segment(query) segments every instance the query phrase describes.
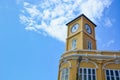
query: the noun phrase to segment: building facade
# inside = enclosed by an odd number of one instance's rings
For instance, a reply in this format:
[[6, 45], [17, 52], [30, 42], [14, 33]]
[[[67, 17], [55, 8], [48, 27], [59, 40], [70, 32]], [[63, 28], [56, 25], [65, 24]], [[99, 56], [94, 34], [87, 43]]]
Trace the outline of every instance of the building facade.
[[97, 50], [96, 45], [95, 31], [96, 25], [83, 14], [82, 14], [70, 22], [66, 24], [68, 27], [66, 43], [66, 50], [61, 57], [59, 65], [58, 78], [58, 80], [120, 80], [120, 51], [101, 51]]

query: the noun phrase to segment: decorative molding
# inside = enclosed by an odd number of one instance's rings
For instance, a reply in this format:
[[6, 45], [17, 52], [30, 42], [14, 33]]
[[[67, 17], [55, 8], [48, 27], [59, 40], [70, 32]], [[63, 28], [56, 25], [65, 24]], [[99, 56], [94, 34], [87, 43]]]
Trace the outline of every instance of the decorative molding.
[[70, 64], [69, 65], [68, 69], [69, 67], [69, 69], [72, 68], [72, 65], [70, 61], [64, 60], [61, 64], [60, 68], [60, 72], [63, 68], [61, 68], [62, 65], [66, 63]]
[[111, 52], [109, 53], [113, 52], [111, 53], [117, 53], [115, 54], [120, 53], [120, 51], [109, 51], [105, 50], [107, 51], [99, 50], [89, 50], [85, 49], [87, 50], [83, 49], [85, 50], [79, 49], [81, 50], [70, 50], [63, 53], [66, 54], [70, 52], [87, 52], [87, 51], [91, 52], [95, 52], [99, 54], [106, 52]]
[[83, 62], [89, 62], [95, 65], [96, 69], [98, 69], [98, 67], [97, 63], [94, 62], [89, 60], [90, 59], [85, 58], [87, 59], [80, 61]]
[[120, 60], [116, 60], [111, 62], [105, 62], [107, 63], [103, 64], [102, 69], [107, 69], [105, 67], [107, 66], [105, 65], [112, 64], [120, 64]]
[[120, 64], [120, 60], [115, 60], [115, 64]]
[[84, 58], [86, 59], [82, 60], [82, 62], [85, 61], [85, 62], [89, 62], [90, 60], [88, 58]]
[[108, 62], [104, 64], [103, 63], [102, 69], [106, 69], [105, 66], [109, 64], [116, 63], [114, 62]]
[[[115, 61], [109, 62], [105, 62], [107, 63], [103, 64], [102, 68], [105, 69], [105, 66], [112, 63], [119, 64], [120, 64], [120, 59], [119, 61], [120, 57], [120, 56], [116, 55], [109, 55], [95, 54], [89, 54], [85, 53], [87, 54], [70, 54], [63, 57], [61, 57], [61, 61], [63, 61], [63, 63], [61, 65], [67, 62], [69, 64], [69, 68], [73, 67], [72, 66], [70, 62], [70, 61], [67, 60], [76, 60], [79, 58], [77, 57], [83, 56], [81, 57], [88, 58], [89, 57], [90, 58], [94, 58], [96, 60], [107, 60], [112, 59]], [[98, 66], [95, 62], [88, 60], [81, 60], [84, 61], [93, 63], [96, 67], [97, 69], [98, 67]], [[116, 59], [117, 59], [117, 60], [116, 61]]]
[[76, 58], [74, 57], [79, 57], [79, 56], [92, 58], [100, 60], [99, 59], [101, 60], [102, 58], [103, 60], [106, 59], [120, 59], [120, 56], [112, 55], [108, 55], [96, 54], [87, 54], [83, 53], [85, 54], [70, 54], [60, 58], [62, 59], [60, 60], [66, 59], [64, 58], [68, 59], [69, 58], [70, 59], [72, 57]]

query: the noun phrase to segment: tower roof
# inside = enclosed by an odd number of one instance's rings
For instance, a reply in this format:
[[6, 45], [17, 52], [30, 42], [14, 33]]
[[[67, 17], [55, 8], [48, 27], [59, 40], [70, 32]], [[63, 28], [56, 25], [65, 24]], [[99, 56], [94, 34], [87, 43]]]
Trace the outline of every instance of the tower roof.
[[66, 24], [67, 25], [68, 25], [79, 18], [83, 16], [84, 17], [94, 25], [95, 25], [96, 28], [96, 24], [95, 24], [87, 17], [83, 14], [81, 14], [81, 15], [71, 21]]

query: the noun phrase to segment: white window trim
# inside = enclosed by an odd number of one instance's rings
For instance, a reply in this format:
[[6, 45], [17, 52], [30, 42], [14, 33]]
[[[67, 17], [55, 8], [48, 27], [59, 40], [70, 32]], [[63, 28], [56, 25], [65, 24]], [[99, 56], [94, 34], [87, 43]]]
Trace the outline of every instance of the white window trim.
[[68, 69], [68, 80], [69, 80], [69, 78], [70, 68], [63, 68], [60, 72], [60, 80], [62, 80], [62, 72], [64, 69]]
[[[66, 61], [66, 59], [62, 64], [61, 62], [61, 66], [65, 64], [66, 64], [70, 65], [68, 67], [69, 69], [72, 68], [72, 65], [70, 61]], [[60, 71], [63, 69], [65, 68], [60, 68]]]
[[[80, 67], [79, 70], [81, 69], [84, 70], [82, 69], [87, 69], [86, 71], [87, 76], [88, 75], [88, 68], [89, 69], [94, 69], [95, 71], [95, 80], [97, 80], [97, 75], [96, 68], [90, 68]], [[83, 75], [82, 76], [82, 80], [84, 80], [84, 73], [82, 73]], [[86, 80], [88, 80], [88, 76], [86, 78]], [[92, 78], [91, 76], [91, 80], [94, 80]], [[79, 73], [78, 73], [79, 75], [81, 74]], [[82, 70], [82, 72], [83, 72], [83, 71]], [[92, 75], [92, 74], [91, 73], [91, 75]]]
[[104, 63], [102, 67], [102, 69], [108, 69], [105, 67], [109, 64], [120, 64], [120, 63], [117, 63], [117, 61], [120, 62], [119, 60], [114, 60], [116, 61]]
[[[73, 50], [75, 50], [77, 46], [77, 39], [72, 39], [71, 48]], [[73, 41], [76, 41], [75, 46], [73, 46]]]
[[[110, 72], [110, 70], [113, 70], [113, 74], [115, 79], [116, 80], [115, 76], [116, 78], [115, 74], [115, 70], [118, 71], [119, 79], [120, 77], [120, 70], [118, 69], [109, 69], [105, 69], [105, 80], [107, 80], [107, 76], [106, 71], [109, 70], [109, 74]], [[110, 77], [112, 76], [110, 75], [109, 75]], [[111, 77], [110, 80], [112, 80]]]

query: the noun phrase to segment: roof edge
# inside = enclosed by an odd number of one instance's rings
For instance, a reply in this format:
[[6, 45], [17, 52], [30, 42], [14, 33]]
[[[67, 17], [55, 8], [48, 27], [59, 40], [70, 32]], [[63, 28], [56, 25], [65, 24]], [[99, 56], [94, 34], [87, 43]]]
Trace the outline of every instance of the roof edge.
[[94, 25], [95, 25], [96, 28], [96, 24], [91, 21], [88, 17], [83, 14], [80, 15], [71, 21], [66, 24], [67, 25], [68, 25], [79, 18], [83, 16], [84, 17], [88, 20]]

